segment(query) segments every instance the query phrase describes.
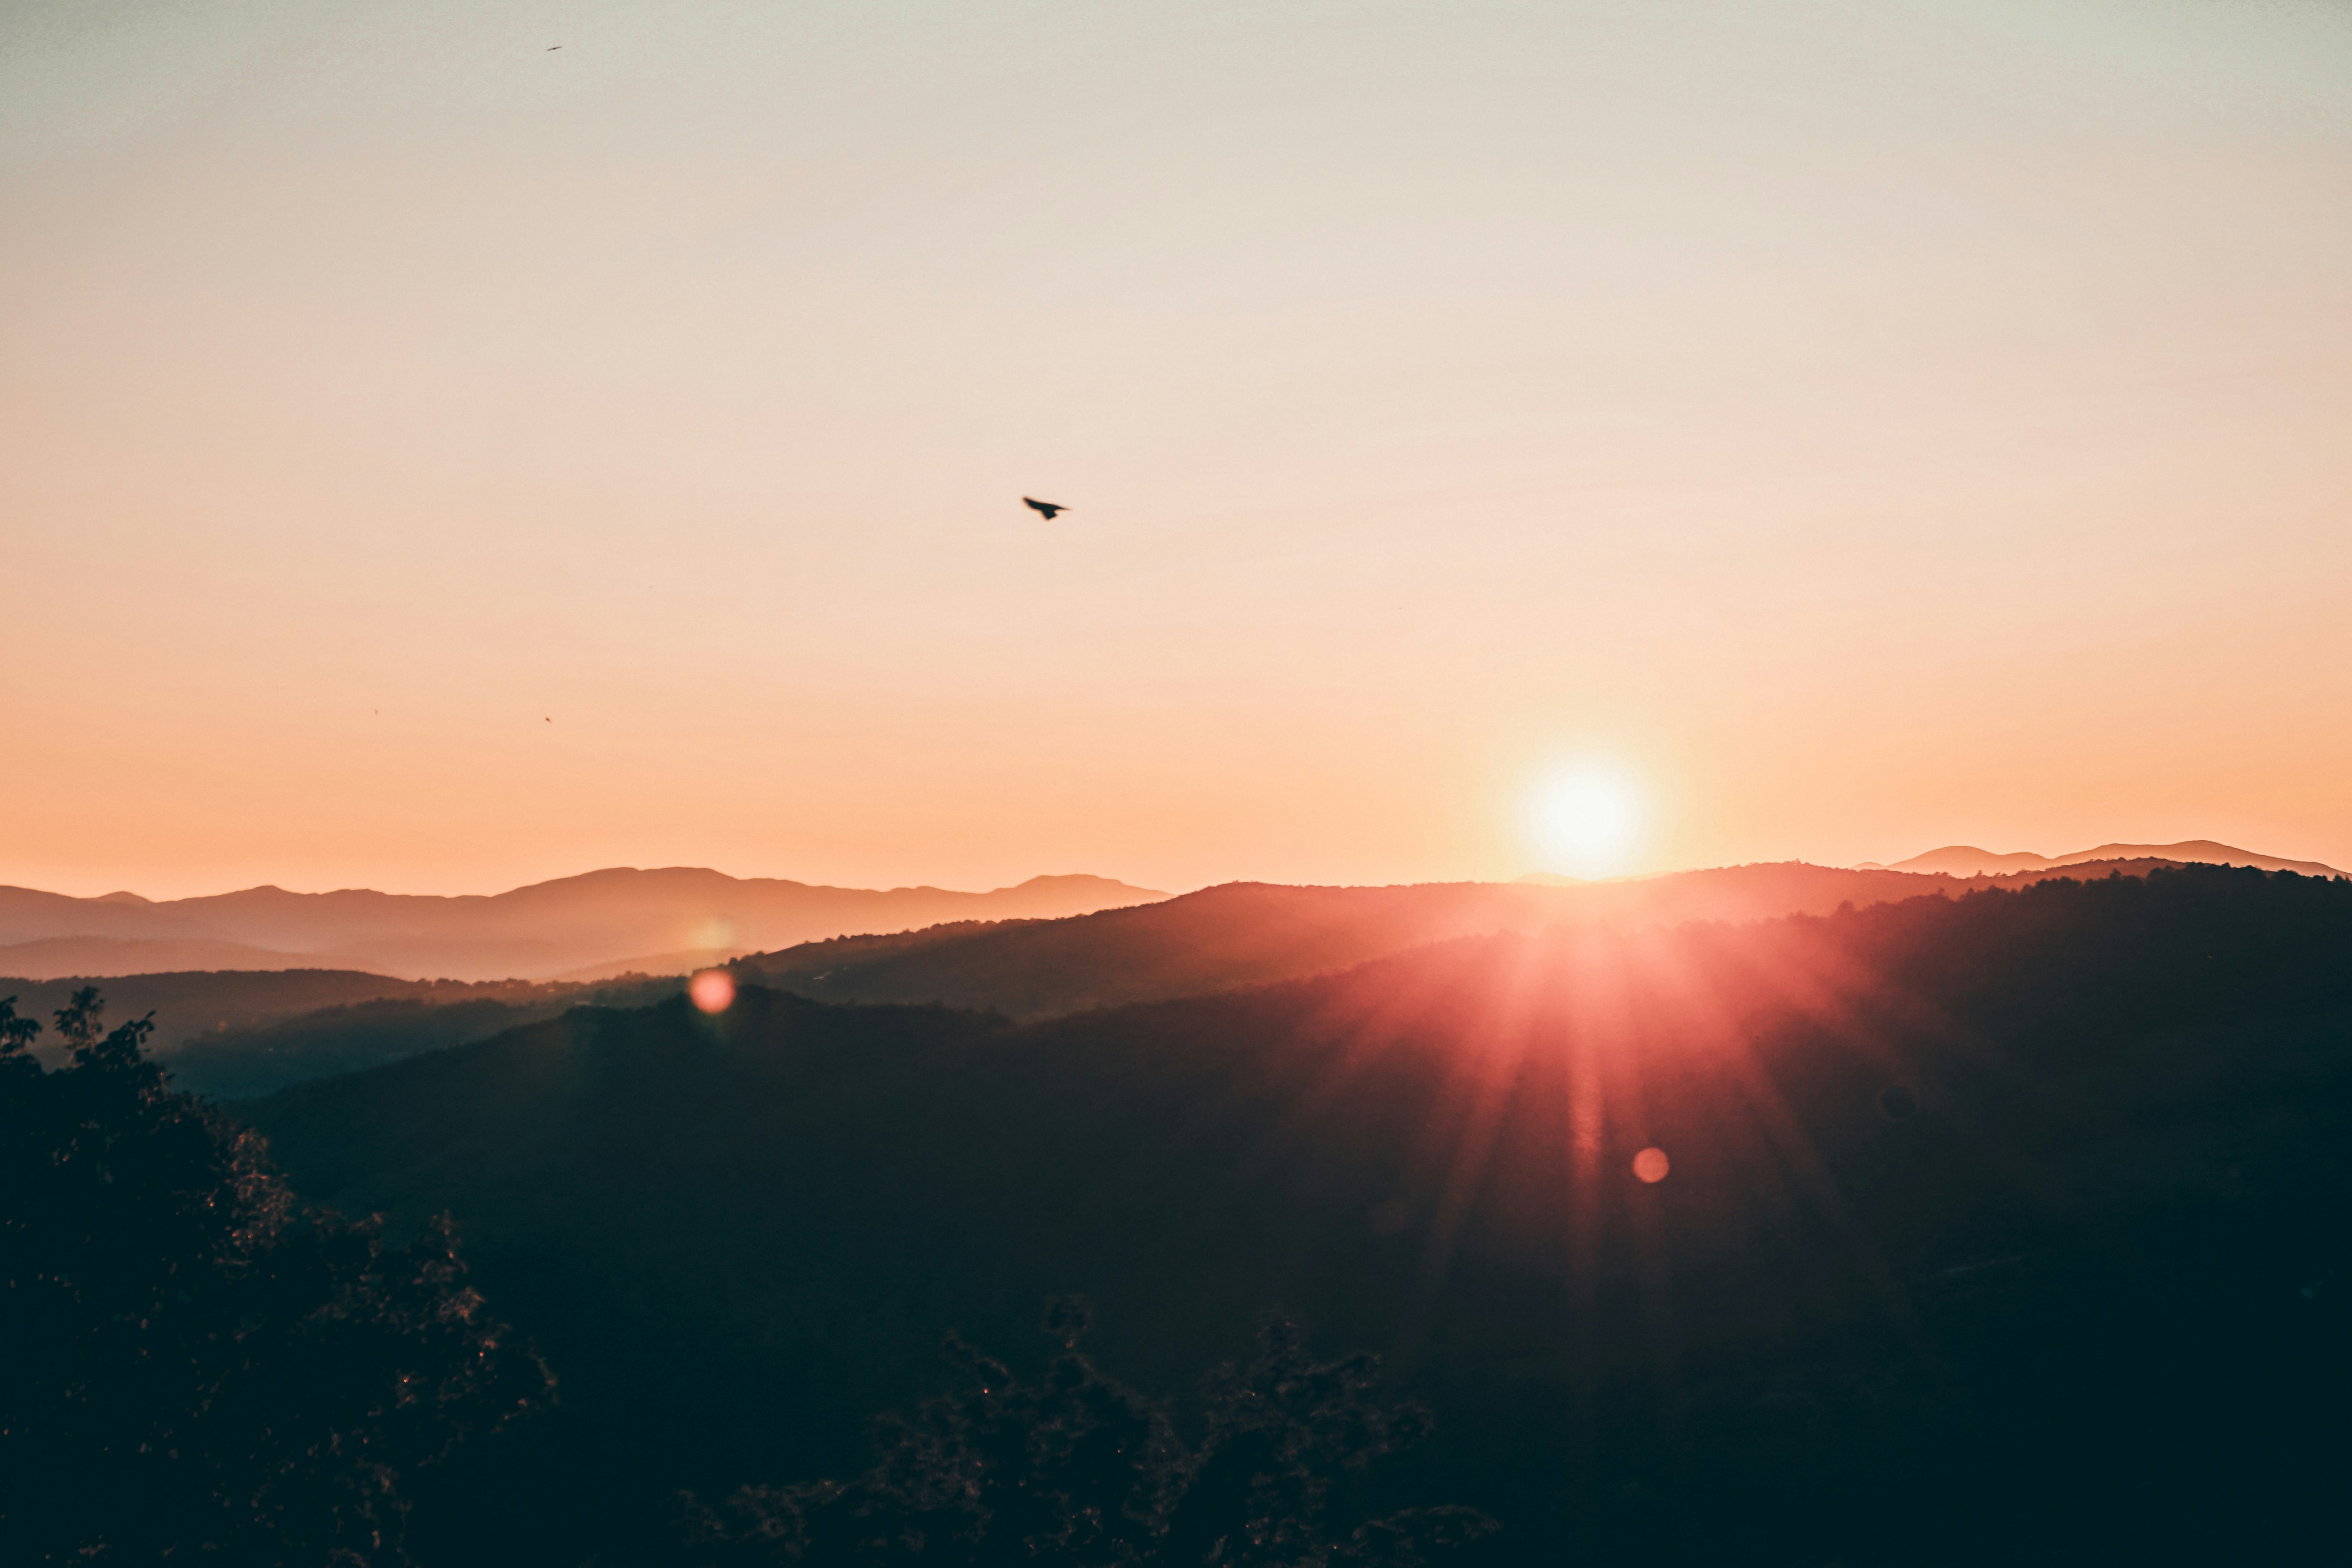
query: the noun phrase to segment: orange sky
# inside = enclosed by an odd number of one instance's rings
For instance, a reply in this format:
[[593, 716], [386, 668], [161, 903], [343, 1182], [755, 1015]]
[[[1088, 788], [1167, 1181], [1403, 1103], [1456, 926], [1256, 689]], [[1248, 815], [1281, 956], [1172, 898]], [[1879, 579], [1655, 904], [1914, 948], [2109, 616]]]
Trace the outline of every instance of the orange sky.
[[[1079, 868], [1173, 889], [1234, 878], [1361, 881], [1512, 875], [1541, 863], [1528, 793], [1554, 768], [1594, 761], [1639, 784], [1643, 828], [1607, 871], [1780, 858], [1885, 860], [1952, 841], [2048, 851], [2195, 837], [2352, 865], [2352, 10], [2309, 3], [1160, 5], [176, 5], [33, 4], [0, 11], [0, 707], [16, 755], [0, 782], [0, 882], [163, 896], [253, 884], [479, 892], [605, 864], [688, 864], [839, 883], [987, 886]], [[1049, 524], [1019, 508], [1024, 491], [1075, 509]]]

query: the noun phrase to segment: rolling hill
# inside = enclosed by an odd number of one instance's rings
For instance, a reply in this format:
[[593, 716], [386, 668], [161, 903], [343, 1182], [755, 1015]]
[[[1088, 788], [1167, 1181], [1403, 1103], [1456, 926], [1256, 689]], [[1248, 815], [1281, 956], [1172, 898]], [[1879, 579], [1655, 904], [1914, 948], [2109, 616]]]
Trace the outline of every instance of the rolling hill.
[[[1975, 879], [1785, 866], [1736, 868], [1608, 884], [1437, 885], [1402, 888], [1300, 889], [1242, 883], [1112, 915], [1031, 921], [956, 922], [893, 935], [839, 938], [742, 962], [741, 976], [824, 999], [943, 1002], [1029, 1017], [1299, 978], [1449, 938], [1559, 924], [1644, 926], [1684, 919], [1749, 919], [1912, 896], [2033, 882], [2054, 871]], [[352, 972], [236, 970], [109, 976], [101, 967], [37, 982], [0, 979], [0, 994], [21, 993], [32, 1016], [53, 1011], [72, 989], [97, 977], [121, 1016], [156, 1012], [155, 1049], [183, 1088], [240, 1098], [476, 1038], [598, 999], [671, 994], [684, 973], [726, 959], [724, 949], [663, 953], [590, 968], [547, 982], [414, 982]], [[2070, 865], [2067, 875], [2146, 874], [2161, 861]], [[58, 947], [146, 951], [146, 943], [59, 938]]]
[[[526, 887], [494, 896], [425, 897], [353, 889], [306, 895], [267, 887], [215, 896], [154, 902], [123, 892], [86, 900], [16, 888], [0, 888], [0, 944], [13, 946], [75, 938], [131, 944], [110, 951], [125, 973], [155, 968], [154, 952], [134, 944], [192, 942], [263, 950], [253, 955], [211, 947], [212, 967], [284, 968], [290, 955], [318, 967], [361, 967], [404, 977], [484, 980], [617, 973], [642, 955], [708, 951], [743, 952], [849, 932], [904, 931], [956, 920], [1052, 918], [1151, 901], [1165, 895], [1091, 876], [1043, 877], [983, 894], [922, 887], [879, 890], [831, 888], [775, 879], [738, 879], [706, 868], [614, 868]], [[47, 974], [91, 969], [37, 953], [31, 963]]]
[[[241, 1098], [268, 1093], [304, 1080], [374, 1067], [425, 1051], [484, 1037], [582, 1005], [649, 1005], [683, 989], [683, 976], [588, 984], [572, 983], [408, 981], [355, 972], [324, 970], [222, 971], [111, 976], [79, 975], [33, 982], [0, 977], [0, 996], [15, 1000], [19, 1016], [45, 1022], [85, 984], [99, 988], [112, 1023], [152, 1015], [156, 1026], [147, 1049], [182, 1089], [215, 1097]], [[51, 1032], [36, 1038], [30, 1053], [47, 1068], [61, 1065], [65, 1047]]]
[[479, 986], [473, 994], [436, 994], [368, 999], [194, 1035], [157, 1054], [176, 1087], [225, 1100], [251, 1099], [313, 1079], [361, 1071], [430, 1051], [488, 1037], [582, 1006], [642, 1006], [681, 993], [683, 977], [612, 982], [599, 985]]
[[[1635, 879], [1587, 883], [1432, 884], [1376, 888], [1318, 888], [1236, 882], [1139, 907], [1046, 922], [959, 923], [884, 937], [846, 937], [739, 959], [732, 966], [741, 977], [824, 1000], [926, 1003], [996, 1011], [1022, 1019], [1229, 989], [1329, 972], [1431, 942], [1503, 931], [1531, 931], [1560, 924], [1633, 928], [1696, 920], [1744, 921], [1907, 899], [2031, 883], [2053, 872], [1967, 879], [1886, 870], [1851, 870], [1791, 862], [1706, 869]], [[2145, 875], [2160, 861], [2091, 862], [2064, 868], [2067, 876]]]
[[[541, 1016], [593, 994], [595, 987], [506, 981], [479, 983], [409, 981], [362, 972], [319, 969], [173, 972], [113, 976], [80, 974], [37, 980], [0, 977], [0, 995], [16, 997], [19, 1015], [45, 1021], [83, 985], [96, 985], [104, 995], [109, 1017], [116, 1021], [153, 1014], [156, 1028], [149, 1048], [168, 1068], [180, 1069], [183, 1052], [199, 1041], [221, 1047], [301, 1018], [348, 1018], [347, 1009], [382, 1002], [421, 1010], [464, 1005], [537, 1009], [528, 1016]], [[44, 1036], [32, 1047], [36, 1057], [53, 1065], [61, 1048], [53, 1036]], [[186, 1086], [210, 1092], [209, 1086], [192, 1082]], [[518, 1014], [495, 1026], [523, 1020]], [[436, 1044], [455, 1043], [436, 1036]]]
[[[2339, 1534], [2352, 1256], [2339, 1220], [2352, 1173], [2352, 884], [2190, 867], [1760, 921], [1467, 936], [1316, 979], [1013, 1026], [984, 1014], [907, 1006], [835, 1006], [749, 987], [729, 1012], [582, 1010], [490, 1040], [287, 1091], [249, 1110], [305, 1194], [411, 1224], [446, 1207], [465, 1223], [478, 1282], [565, 1380], [559, 1412], [464, 1455], [418, 1498], [417, 1547], [519, 1563], [677, 1560], [673, 1494], [854, 1468], [863, 1419], [939, 1384], [929, 1350], [950, 1328], [1018, 1358], [1045, 1295], [1077, 1289], [1097, 1301], [1105, 1364], [1150, 1389], [1244, 1346], [1254, 1314], [1280, 1303], [1332, 1345], [1383, 1352], [1393, 1388], [1428, 1400], [1440, 1425], [1393, 1499], [1465, 1500], [1505, 1521], [1490, 1560], [1515, 1563], [2208, 1561], [2313, 1554]], [[1671, 1159], [1654, 1186], [1632, 1169], [1644, 1147]]]
[[2095, 862], [2149, 860], [2179, 864], [2196, 863], [2293, 871], [2305, 876], [2336, 877], [2347, 874], [2317, 862], [2292, 860], [2254, 853], [2206, 839], [2163, 845], [2107, 844], [2091, 849], [2053, 858], [2025, 852], [1997, 854], [1969, 846], [1952, 846], [1922, 854], [1882, 868], [1969, 878], [2072, 868]]

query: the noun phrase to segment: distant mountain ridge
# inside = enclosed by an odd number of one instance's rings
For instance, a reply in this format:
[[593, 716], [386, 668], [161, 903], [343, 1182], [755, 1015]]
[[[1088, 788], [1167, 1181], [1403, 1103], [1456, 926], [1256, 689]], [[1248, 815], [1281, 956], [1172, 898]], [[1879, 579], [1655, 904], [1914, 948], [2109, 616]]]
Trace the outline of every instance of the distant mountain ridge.
[[60, 938], [0, 949], [3, 996], [16, 993], [26, 1016], [43, 1017], [79, 985], [95, 982], [123, 1016], [156, 1012], [155, 1048], [184, 1083], [204, 1092], [243, 1092], [451, 1043], [478, 1023], [485, 1032], [591, 1001], [597, 988], [668, 994], [692, 970], [730, 963], [740, 976], [826, 1000], [940, 1001], [1029, 1018], [1298, 979], [1441, 942], [1558, 926], [1648, 927], [1692, 921], [1738, 921], [2069, 879], [2145, 876], [2176, 863], [2131, 859], [1979, 878], [1787, 864], [1724, 868], [1598, 883], [1433, 884], [1342, 889], [1234, 883], [1153, 904], [1055, 919], [959, 920], [913, 931], [839, 936], [747, 957], [719, 947], [644, 954], [535, 980], [423, 982], [256, 949], [196, 941]]
[[[2060, 874], [2049, 869], [1965, 878], [1887, 868], [1854, 869], [1788, 862], [1708, 868], [1602, 882], [1463, 883], [1342, 888], [1234, 882], [1142, 906], [1050, 921], [963, 923], [896, 935], [839, 938], [735, 960], [740, 976], [826, 1002], [936, 1003], [1033, 1019], [1098, 1007], [1161, 1001], [1333, 972], [1434, 942], [1561, 926], [1652, 927], [1699, 921], [1738, 922], [1992, 889], [2019, 887]], [[2077, 879], [2144, 875], [2171, 861], [2126, 859], [2074, 862], [2063, 872]]]
[[2289, 871], [2309, 876], [2337, 877], [2347, 873], [2318, 862], [2294, 860], [2255, 853], [2210, 840], [2192, 840], [2166, 845], [2113, 843], [2060, 857], [2045, 857], [2030, 852], [1996, 853], [1970, 846], [1949, 846], [1890, 864], [1866, 863], [1858, 869], [1883, 869], [1965, 877], [1991, 876], [2077, 866], [2091, 862], [2152, 860], [2186, 864], [2199, 863]]
[[117, 973], [194, 967], [185, 952], [136, 951], [141, 944], [200, 942], [261, 951], [243, 954], [216, 948], [196, 963], [253, 969], [328, 964], [412, 978], [535, 979], [629, 963], [639, 955], [759, 951], [848, 933], [906, 931], [959, 920], [1049, 919], [1158, 900], [1166, 894], [1090, 875], [1044, 876], [983, 893], [927, 887], [859, 890], [768, 879], [738, 879], [703, 868], [614, 868], [485, 896], [394, 895], [363, 889], [303, 895], [268, 886], [217, 895], [152, 902], [124, 892], [88, 899], [0, 886], [0, 952], [72, 938], [122, 943], [121, 949], [22, 952], [45, 976], [90, 969], [89, 960], [102, 953]]

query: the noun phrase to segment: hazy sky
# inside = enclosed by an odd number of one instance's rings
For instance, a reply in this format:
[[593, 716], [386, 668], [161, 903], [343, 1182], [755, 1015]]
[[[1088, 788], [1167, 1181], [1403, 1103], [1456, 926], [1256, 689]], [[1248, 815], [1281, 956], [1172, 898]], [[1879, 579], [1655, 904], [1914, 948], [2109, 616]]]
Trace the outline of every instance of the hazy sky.
[[[1643, 829], [1610, 870], [1772, 858], [1887, 859], [1953, 841], [2005, 850], [2203, 837], [2352, 867], [2352, 14], [2339, 0], [1522, 4], [584, 4], [0, 2], [0, 882], [169, 895], [255, 883], [477, 892], [607, 864], [688, 864], [839, 883], [984, 886], [1081, 868], [1172, 889], [1234, 878], [1362, 881], [1510, 875], [1539, 864], [1528, 792], [1554, 768], [1595, 767], [1639, 789]], [[1024, 491], [1075, 509], [1049, 524], [1018, 505]]]

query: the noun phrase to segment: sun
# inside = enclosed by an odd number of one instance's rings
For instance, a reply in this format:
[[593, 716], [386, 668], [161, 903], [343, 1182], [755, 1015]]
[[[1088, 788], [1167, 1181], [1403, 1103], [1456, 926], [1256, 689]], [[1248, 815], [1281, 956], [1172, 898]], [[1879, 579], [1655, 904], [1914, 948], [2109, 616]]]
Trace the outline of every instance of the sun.
[[1623, 869], [1639, 846], [1644, 816], [1641, 793], [1633, 779], [1621, 770], [1602, 763], [1581, 763], [1558, 770], [1538, 783], [1529, 800], [1529, 835], [1539, 858], [1549, 868], [1586, 877], [1601, 876]]

